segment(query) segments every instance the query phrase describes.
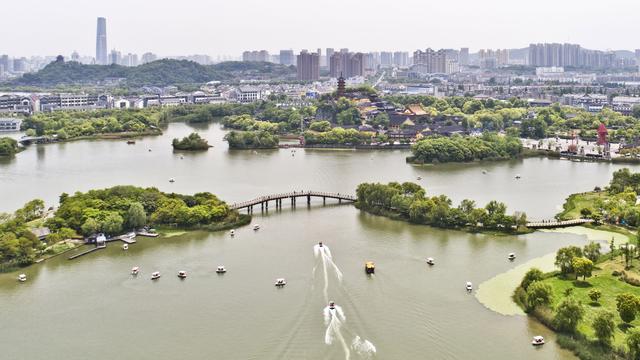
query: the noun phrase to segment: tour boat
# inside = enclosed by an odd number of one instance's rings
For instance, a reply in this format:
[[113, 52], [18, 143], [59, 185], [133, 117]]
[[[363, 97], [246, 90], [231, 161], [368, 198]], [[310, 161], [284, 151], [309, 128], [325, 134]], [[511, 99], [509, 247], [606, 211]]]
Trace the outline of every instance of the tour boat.
[[418, 180], [422, 180], [422, 177], [418, 176], [417, 179]]
[[139, 271], [139, 267], [135, 266], [137, 267], [133, 267], [131, 271], [131, 274], [134, 275], [138, 275]]
[[154, 280], [159, 279], [161, 275], [160, 276], [160, 272], [153, 272], [151, 276], [151, 279]]
[[152, 149], [148, 149], [149, 152], [152, 152]]
[[323, 244], [321, 240], [318, 244], [319, 247], [323, 247]]
[[482, 170], [483, 175], [484, 174], [487, 174], [487, 170]]
[[235, 235], [235, 230], [232, 229], [230, 232], [230, 235], [233, 236]]
[[521, 175], [519, 174], [518, 173], [515, 177], [515, 179], [521, 179]]
[[511, 260], [515, 260], [516, 256], [514, 253], [511, 253], [508, 255], [508, 259]]
[[435, 263], [433, 258], [427, 258], [426, 262], [428, 263], [426, 264], [432, 265], [436, 264]]
[[218, 266], [216, 272], [220, 274], [222, 273], [226, 273], [227, 270], [226, 269], [224, 266]]
[[174, 178], [170, 178], [169, 181], [170, 183], [174, 183], [175, 181], [175, 179]]
[[333, 310], [334, 308], [335, 310], [335, 303], [334, 301], [330, 301], [329, 304], [329, 309]]
[[471, 292], [473, 289], [472, 283], [471, 282], [467, 282], [465, 287], [468, 292]]
[[278, 287], [282, 287], [286, 285], [286, 280], [283, 278], [278, 278], [277, 280], [276, 278], [275, 286]]
[[26, 275], [25, 274], [21, 274], [18, 276], [18, 280], [21, 282], [25, 282], [27, 279]]
[[128, 250], [128, 243], [127, 245], [126, 243], [122, 245], [122, 249], [124, 250]]
[[188, 276], [187, 275], [186, 271], [179, 271], [177, 275], [179, 278], [184, 279]]
[[258, 224], [257, 224], [253, 226], [253, 230], [259, 230], [260, 229], [260, 225]]
[[532, 345], [535, 346], [539, 346], [544, 344], [545, 342], [543, 336], [534, 336], [532, 341]]
[[366, 274], [374, 274], [375, 270], [375, 266], [374, 262], [370, 261], [367, 261], [365, 264], [365, 270]]
[[131, 140], [127, 141], [127, 144], [132, 145], [130, 144], [135, 144], [136, 142], [134, 140]]
[[184, 158], [181, 154], [180, 159], [184, 159]]

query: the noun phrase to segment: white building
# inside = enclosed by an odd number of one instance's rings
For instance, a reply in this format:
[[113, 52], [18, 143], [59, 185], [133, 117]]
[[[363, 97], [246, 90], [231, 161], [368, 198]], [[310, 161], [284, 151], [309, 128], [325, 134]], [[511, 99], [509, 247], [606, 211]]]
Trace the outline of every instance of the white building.
[[20, 131], [21, 120], [20, 119], [8, 118], [0, 118], [0, 132]]
[[262, 96], [262, 92], [259, 88], [251, 86], [240, 86], [236, 91], [236, 101], [243, 103], [248, 103], [256, 101], [261, 100]]

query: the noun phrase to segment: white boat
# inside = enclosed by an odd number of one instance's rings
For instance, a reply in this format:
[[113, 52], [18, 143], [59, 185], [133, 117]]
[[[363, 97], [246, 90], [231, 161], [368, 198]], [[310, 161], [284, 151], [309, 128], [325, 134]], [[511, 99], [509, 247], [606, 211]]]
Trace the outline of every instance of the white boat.
[[433, 258], [427, 258], [426, 262], [428, 263], [426, 264], [432, 265], [436, 264], [435, 263]]
[[277, 280], [276, 278], [275, 286], [278, 287], [282, 287], [286, 285], [286, 280], [283, 278], [278, 278]]
[[181, 154], [180, 159], [184, 159], [184, 158]]
[[175, 179], [174, 178], [170, 178], [169, 181], [170, 183], [174, 183], [175, 181]]
[[122, 249], [124, 250], [128, 250], [128, 243], [127, 245], [126, 243], [122, 245]]
[[521, 179], [521, 175], [520, 174], [516, 174], [518, 175], [515, 175], [515, 179]]
[[160, 276], [160, 272], [153, 272], [151, 276], [151, 279], [154, 280], [159, 279], [161, 275]]
[[234, 236], [235, 234], [235, 230], [231, 230], [230, 232], [230, 236]]
[[177, 275], [179, 278], [184, 279], [188, 276], [187, 275], [186, 271], [179, 271]]
[[323, 243], [321, 240], [318, 244], [319, 247], [323, 247]]
[[484, 174], [487, 174], [487, 170], [482, 170], [483, 175]]
[[131, 271], [131, 274], [134, 275], [138, 275], [139, 271], [139, 267], [135, 266], [137, 267], [133, 267]]
[[417, 179], [418, 180], [422, 180], [422, 177], [418, 176]]
[[224, 266], [218, 266], [216, 272], [220, 274], [222, 273], [226, 273], [227, 270], [226, 269]]
[[471, 282], [467, 282], [465, 287], [468, 292], [471, 292], [473, 289], [472, 283]]
[[535, 346], [537, 346], [544, 345], [545, 341], [543, 337], [541, 336], [534, 336], [532, 341], [532, 345]]
[[335, 310], [335, 303], [334, 301], [330, 301], [329, 304], [329, 309], [333, 310], [334, 308]]
[[259, 230], [260, 229], [260, 225], [258, 224], [257, 224], [253, 226], [253, 230]]
[[515, 260], [516, 256], [514, 253], [511, 253], [508, 255], [508, 259], [511, 260]]
[[22, 282], [26, 282], [27, 280], [27, 278], [25, 274], [20, 274], [17, 279], [18, 279], [18, 281]]

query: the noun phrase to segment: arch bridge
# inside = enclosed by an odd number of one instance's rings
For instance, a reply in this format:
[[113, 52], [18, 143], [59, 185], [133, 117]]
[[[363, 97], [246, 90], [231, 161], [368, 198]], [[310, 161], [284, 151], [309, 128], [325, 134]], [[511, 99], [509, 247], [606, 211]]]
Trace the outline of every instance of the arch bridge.
[[307, 204], [310, 204], [312, 198], [321, 198], [325, 205], [327, 199], [336, 199], [340, 205], [343, 201], [350, 202], [356, 202], [356, 197], [352, 195], [328, 192], [308, 191], [294, 191], [292, 192], [262, 196], [251, 200], [230, 205], [231, 209], [236, 210], [247, 209], [247, 213], [252, 213], [254, 206], [260, 205], [262, 211], [268, 210], [270, 201], [271, 202], [275, 203], [276, 210], [277, 209], [282, 207], [283, 200], [289, 200], [292, 207], [295, 207], [299, 198], [306, 199]]

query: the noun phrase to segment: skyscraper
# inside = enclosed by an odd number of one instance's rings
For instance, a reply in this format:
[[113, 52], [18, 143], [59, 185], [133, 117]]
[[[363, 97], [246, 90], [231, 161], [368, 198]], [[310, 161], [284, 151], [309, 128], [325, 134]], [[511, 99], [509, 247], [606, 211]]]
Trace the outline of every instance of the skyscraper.
[[297, 57], [297, 79], [304, 81], [311, 81], [319, 79], [319, 61], [320, 55], [317, 53], [310, 53], [306, 50], [302, 50]]
[[106, 18], [100, 17], [97, 20], [97, 26], [96, 49], [96, 64], [103, 65], [108, 65], [107, 43], [106, 22]]

